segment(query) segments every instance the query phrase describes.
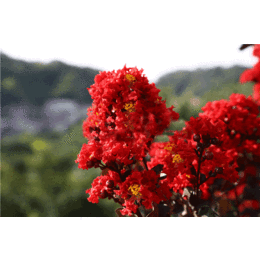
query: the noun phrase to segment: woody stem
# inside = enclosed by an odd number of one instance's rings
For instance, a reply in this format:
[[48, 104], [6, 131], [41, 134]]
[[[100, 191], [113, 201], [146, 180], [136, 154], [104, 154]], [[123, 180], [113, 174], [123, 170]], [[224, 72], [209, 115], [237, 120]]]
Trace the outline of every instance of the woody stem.
[[200, 172], [201, 160], [204, 148], [203, 147], [201, 153], [200, 151], [199, 160], [198, 166], [197, 179], [197, 198], [199, 195], [198, 194], [199, 190], [199, 186]]
[[147, 171], [148, 171], [148, 168], [147, 163], [145, 158], [144, 156], [143, 161], [145, 166]]

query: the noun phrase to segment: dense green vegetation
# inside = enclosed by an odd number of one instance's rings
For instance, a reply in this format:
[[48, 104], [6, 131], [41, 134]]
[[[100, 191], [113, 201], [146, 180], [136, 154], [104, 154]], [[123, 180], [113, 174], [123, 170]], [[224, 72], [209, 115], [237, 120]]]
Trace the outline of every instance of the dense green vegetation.
[[70, 128], [65, 135], [50, 134], [42, 135], [35, 135], [23, 134], [11, 137], [6, 137], [2, 142], [2, 211], [1, 216], [115, 216], [114, 212], [117, 207], [114, 202], [108, 200], [104, 200], [97, 204], [88, 203], [85, 190], [91, 187], [92, 180], [97, 177], [100, 172], [100, 170], [94, 168], [87, 171], [79, 169], [74, 161], [77, 157], [82, 145], [86, 140], [82, 135], [81, 124]]
[[2, 94], [1, 105], [3, 107], [13, 103], [28, 102], [36, 106], [42, 106], [48, 99], [59, 98], [67, 98], [75, 100], [80, 104], [92, 103], [92, 100], [86, 88], [93, 84], [95, 75], [99, 73], [99, 71], [88, 68], [81, 68], [69, 65], [56, 61], [47, 64], [31, 63], [12, 59], [2, 53], [1, 56], [1, 90]]
[[[88, 141], [82, 136], [82, 121], [68, 128], [65, 134], [60, 134], [53, 132], [43, 133], [35, 135], [23, 134], [3, 138], [1, 145], [1, 175], [2, 209], [1, 216], [115, 216], [115, 209], [120, 206], [109, 199], [101, 200], [99, 204], [93, 204], [87, 201], [86, 189], [90, 188], [92, 182], [100, 173], [100, 169], [83, 170], [78, 168], [75, 161], [83, 143]], [[67, 97], [82, 103], [91, 102], [91, 98], [86, 90], [88, 86], [94, 83], [94, 77], [98, 72], [91, 69], [75, 68], [61, 63], [45, 65], [28, 64], [25, 62], [13, 60], [2, 54], [2, 79], [1, 83], [2, 89], [2, 106], [15, 103], [22, 99], [38, 105], [42, 104], [51, 97]], [[241, 93], [247, 96], [252, 94], [252, 83], [242, 85], [238, 83], [238, 75], [244, 70], [239, 67], [228, 70], [217, 68], [215, 74], [210, 70], [195, 72], [175, 73], [164, 77], [155, 85], [161, 90], [160, 94], [166, 101], [167, 108], [174, 104], [176, 110], [180, 115], [180, 120], [172, 123], [168, 130], [181, 130], [185, 125], [185, 121], [189, 120], [191, 116], [196, 117], [203, 112], [201, 108], [209, 101], [228, 99], [231, 93]], [[168, 141], [167, 134], [156, 137], [156, 141]], [[90, 80], [87, 84], [83, 78], [90, 74]], [[210, 77], [206, 77], [207, 72]]]

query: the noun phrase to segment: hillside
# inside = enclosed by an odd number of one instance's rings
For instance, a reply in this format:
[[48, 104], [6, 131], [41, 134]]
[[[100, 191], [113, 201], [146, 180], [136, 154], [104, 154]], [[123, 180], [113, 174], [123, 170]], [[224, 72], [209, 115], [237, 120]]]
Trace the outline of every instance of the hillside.
[[177, 96], [181, 96], [185, 92], [191, 90], [195, 96], [201, 96], [214, 88], [220, 88], [224, 85], [231, 84], [238, 84], [240, 75], [247, 67], [236, 66], [226, 69], [219, 67], [208, 69], [200, 69], [193, 71], [179, 71], [167, 74], [161, 77], [156, 84], [159, 89], [166, 87], [170, 87], [174, 90], [173, 94]]
[[[68, 65], [58, 61], [46, 64], [32, 63], [13, 59], [1, 52], [1, 89], [2, 93], [1, 100], [1, 106], [4, 107], [8, 105], [22, 103], [29, 103], [36, 106], [43, 106], [46, 101], [50, 99], [70, 99], [75, 101], [80, 104], [92, 103], [92, 100], [86, 88], [93, 84], [95, 77], [100, 71], [89, 68], [84, 68]], [[238, 83], [239, 76], [247, 67], [235, 66], [228, 69], [218, 67], [213, 69], [189, 71], [179, 71], [167, 74], [163, 76], [155, 83], [158, 89], [162, 89], [168, 87], [172, 90], [172, 94], [179, 96], [188, 91], [192, 91], [195, 96], [201, 96], [214, 88], [229, 84], [234, 84]]]
[[47, 64], [42, 64], [32, 63], [16, 60], [13, 59], [2, 53], [1, 56], [1, 89], [2, 93], [1, 102], [1, 106], [4, 107], [13, 103], [29, 103], [36, 106], [43, 106], [47, 100], [57, 98], [71, 99], [80, 104], [92, 103], [92, 100], [86, 88], [93, 84], [95, 76], [100, 72], [90, 68], [82, 68], [65, 64], [61, 62], [57, 61]]

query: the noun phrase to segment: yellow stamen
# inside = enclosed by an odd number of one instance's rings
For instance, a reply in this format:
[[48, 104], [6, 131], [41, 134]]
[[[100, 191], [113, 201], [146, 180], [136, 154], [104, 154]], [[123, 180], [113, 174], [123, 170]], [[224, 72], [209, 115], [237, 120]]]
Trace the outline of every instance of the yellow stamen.
[[133, 195], [137, 196], [141, 196], [142, 194], [138, 191], [140, 190], [140, 186], [137, 184], [133, 184], [135, 185], [131, 185], [128, 189], [130, 189]]
[[159, 104], [160, 102], [160, 100], [158, 98], [157, 101], [155, 103]]
[[177, 162], [178, 163], [183, 162], [183, 160], [180, 156], [179, 154], [176, 154], [174, 157], [172, 162], [174, 163]]
[[130, 82], [132, 82], [136, 80], [136, 79], [133, 75], [129, 74], [126, 74], [125, 78]]
[[163, 148], [169, 151], [170, 152], [172, 152], [173, 148], [175, 145], [174, 143], [167, 143], [165, 147]]
[[135, 112], [135, 104], [131, 103], [126, 103], [124, 107], [128, 112]]

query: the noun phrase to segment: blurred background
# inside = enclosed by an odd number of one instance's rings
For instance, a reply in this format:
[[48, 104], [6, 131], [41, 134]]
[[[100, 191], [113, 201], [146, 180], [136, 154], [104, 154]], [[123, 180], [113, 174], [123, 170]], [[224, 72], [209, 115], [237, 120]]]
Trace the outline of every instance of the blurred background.
[[[115, 216], [115, 209], [120, 206], [107, 199], [101, 200], [99, 204], [93, 204], [87, 201], [85, 190], [91, 187], [91, 183], [100, 173], [100, 169], [83, 170], [78, 168], [75, 161], [83, 143], [88, 143], [82, 133], [82, 124], [92, 100], [86, 88], [91, 87], [98, 72], [122, 69], [125, 64], [129, 67], [142, 68], [150, 83], [155, 83], [168, 108], [173, 104], [180, 115], [180, 119], [172, 124], [168, 130], [181, 130], [191, 116], [197, 117], [204, 105], [209, 101], [228, 99], [232, 93], [241, 93], [247, 96], [252, 94], [253, 83], [239, 84], [239, 76], [244, 70], [253, 66], [256, 61], [252, 54], [252, 47], [239, 51], [241, 43], [192, 41], [173, 36], [182, 33], [174, 25], [172, 10], [165, 4], [158, 6], [156, 2], [149, 1], [149, 8], [141, 2], [132, 1], [126, 10], [121, 1], [97, 2], [76, 1], [73, 6], [60, 1], [40, 1], [34, 9], [32, 1], [15, 1], [3, 3], [6, 12], [1, 13], [1, 19], [8, 21], [2, 28], [0, 47], [1, 47], [1, 196], [1, 217], [35, 216], [48, 217], [59, 216], [90, 217]], [[167, 133], [157, 137], [155, 141], [168, 141]], [[131, 20], [133, 13], [136, 18]], [[195, 35], [189, 35], [190, 39]]]

